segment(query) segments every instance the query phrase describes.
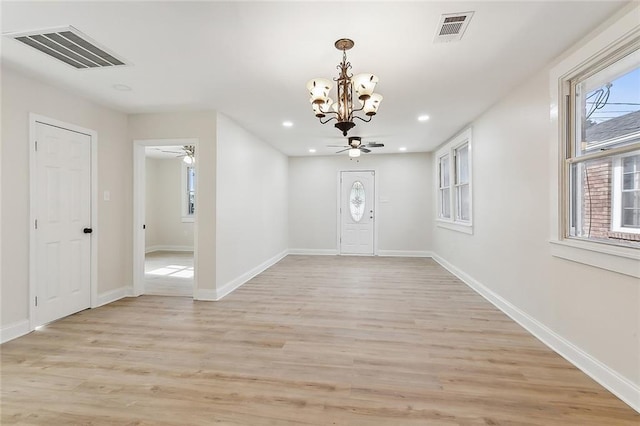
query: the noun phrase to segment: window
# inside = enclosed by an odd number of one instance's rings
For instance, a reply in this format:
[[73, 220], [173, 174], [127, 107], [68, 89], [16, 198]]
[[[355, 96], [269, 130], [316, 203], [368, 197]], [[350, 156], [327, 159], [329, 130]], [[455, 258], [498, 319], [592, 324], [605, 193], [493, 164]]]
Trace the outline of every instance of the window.
[[471, 130], [467, 129], [442, 147], [437, 153], [438, 193], [438, 225], [444, 227], [464, 232], [471, 233], [472, 217], [471, 164]]
[[456, 210], [456, 219], [462, 221], [470, 221], [470, 193], [469, 170], [469, 146], [467, 142], [454, 150], [456, 162], [455, 167], [456, 177], [455, 188], [456, 196], [455, 200]]
[[440, 206], [439, 213], [439, 218], [450, 218], [450, 179], [450, 172], [449, 155], [447, 154], [442, 156], [439, 160], [439, 199]]
[[640, 51], [637, 44], [617, 51], [591, 67], [585, 67], [577, 74], [567, 80], [568, 99], [567, 104], [567, 130], [568, 140], [564, 163], [565, 172], [568, 178], [565, 184], [567, 197], [565, 210], [567, 227], [564, 231], [565, 237], [607, 244], [640, 248]]
[[195, 208], [195, 199], [196, 177], [196, 171], [194, 166], [183, 163], [182, 168], [183, 183], [182, 185], [183, 191], [182, 198], [183, 202], [182, 203], [183, 207], [182, 220], [184, 222], [191, 222], [194, 220]]
[[[640, 278], [640, 254], [639, 243], [634, 241], [633, 223], [622, 219], [623, 203], [624, 158], [637, 156], [640, 152], [637, 132], [631, 129], [638, 123], [638, 77], [640, 37], [637, 31], [637, 7], [620, 15], [619, 19], [559, 60], [550, 71], [550, 121], [556, 131], [550, 133], [550, 151], [558, 163], [548, 170], [551, 182], [550, 237], [550, 253], [556, 257], [635, 277]], [[633, 219], [636, 206], [633, 195], [625, 195], [627, 219]], [[638, 193], [634, 191], [631, 167], [627, 161], [627, 185], [624, 193]], [[616, 101], [616, 92], [625, 87], [632, 88], [624, 91], [626, 98]], [[621, 126], [619, 120], [626, 120], [631, 127]]]
[[350, 193], [349, 201], [350, 213], [353, 221], [357, 223], [360, 222], [364, 214], [365, 206], [365, 192], [363, 184], [359, 180], [353, 183]]

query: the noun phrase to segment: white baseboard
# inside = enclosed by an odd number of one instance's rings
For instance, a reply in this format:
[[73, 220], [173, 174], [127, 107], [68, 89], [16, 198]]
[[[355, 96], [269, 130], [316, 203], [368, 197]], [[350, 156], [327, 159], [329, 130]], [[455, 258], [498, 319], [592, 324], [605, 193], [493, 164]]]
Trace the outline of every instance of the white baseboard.
[[194, 300], [205, 301], [217, 301], [217, 294], [215, 289], [196, 289], [195, 292], [194, 296]]
[[[399, 250], [378, 250], [377, 254], [378, 256], [397, 257], [432, 257], [433, 253], [430, 251], [421, 251]], [[340, 255], [339, 251], [335, 249], [289, 249], [287, 254], [296, 255]]]
[[118, 300], [128, 296], [130, 288], [128, 287], [121, 287], [116, 289], [105, 292], [98, 295], [96, 303], [92, 308], [96, 308]]
[[433, 257], [433, 253], [430, 251], [417, 251], [395, 250], [378, 250], [377, 256], [396, 257], [427, 257], [425, 258]]
[[166, 251], [187, 252], [194, 252], [194, 246], [187, 246], [165, 245], [155, 245], [151, 246], [145, 247], [145, 253], [149, 253], [157, 251]]
[[527, 314], [458, 268], [436, 254], [432, 257], [442, 266], [499, 309], [523, 327], [542, 342], [615, 395], [635, 410], [640, 412], [640, 386], [632, 382], [558, 334], [537, 320]]
[[296, 255], [338, 255], [338, 251], [335, 249], [289, 249], [287, 254]]
[[271, 258], [250, 270], [216, 289], [216, 301], [221, 299], [262, 272], [275, 264], [288, 255], [288, 250], [284, 250], [284, 251]]
[[24, 319], [26, 320], [17, 321], [2, 327], [0, 330], [0, 343], [4, 343], [27, 334], [31, 332], [29, 319]]

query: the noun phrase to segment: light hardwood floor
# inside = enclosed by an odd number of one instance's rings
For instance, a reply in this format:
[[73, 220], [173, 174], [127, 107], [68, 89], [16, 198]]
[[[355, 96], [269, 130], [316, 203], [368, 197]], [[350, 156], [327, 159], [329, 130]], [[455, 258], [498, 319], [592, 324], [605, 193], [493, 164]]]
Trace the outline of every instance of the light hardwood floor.
[[156, 251], [145, 254], [145, 294], [151, 295], [178, 296], [193, 297], [193, 277], [194, 271], [193, 252], [160, 251]]
[[148, 296], [123, 300], [57, 321], [34, 333], [2, 345], [2, 424], [57, 425], [568, 425], [639, 425], [640, 416], [595, 382], [561, 358], [430, 259], [289, 256], [219, 302], [195, 302], [187, 298]]

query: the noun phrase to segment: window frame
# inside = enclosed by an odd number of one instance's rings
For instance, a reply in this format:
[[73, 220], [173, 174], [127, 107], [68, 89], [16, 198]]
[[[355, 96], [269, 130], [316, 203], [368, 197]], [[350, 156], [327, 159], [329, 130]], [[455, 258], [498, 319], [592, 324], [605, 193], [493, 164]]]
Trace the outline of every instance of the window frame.
[[[442, 220], [451, 220], [451, 156], [449, 151], [438, 158], [438, 179], [439, 183], [438, 190], [438, 197], [439, 203], [438, 214], [438, 218]], [[445, 187], [444, 180], [443, 163], [445, 159], [447, 163], [446, 170], [448, 174], [448, 183]], [[448, 192], [447, 201], [446, 205], [443, 201], [445, 199], [444, 195], [447, 190]], [[445, 206], [447, 207], [445, 212]]]
[[[568, 217], [569, 195], [567, 190], [570, 176], [567, 165], [567, 152], [570, 147], [571, 114], [567, 106], [570, 81], [585, 70], [598, 68], [604, 61], [611, 60], [612, 55], [627, 47], [640, 43], [640, 28], [637, 24], [637, 16], [634, 8], [610, 23], [608, 27], [602, 30], [588, 41], [573, 50], [551, 68], [549, 75], [550, 105], [550, 123], [552, 127], [550, 142], [550, 155], [557, 163], [557, 167], [551, 167], [550, 198], [550, 252], [552, 256], [631, 276], [640, 278], [640, 269], [637, 264], [640, 259], [640, 250], [632, 247], [616, 246], [586, 239], [568, 238], [566, 232], [569, 228]], [[624, 147], [616, 152], [611, 148], [609, 155], [622, 154]], [[582, 156], [580, 160], [587, 160], [591, 154]]]
[[[454, 168], [456, 173], [454, 179], [454, 188], [455, 212], [455, 217], [457, 221], [464, 222], [471, 222], [471, 212], [469, 208], [469, 220], [462, 218], [462, 211], [461, 192], [463, 187], [466, 186], [469, 188], [469, 198], [471, 198], [470, 191], [470, 178], [469, 173], [470, 165], [469, 154], [470, 152], [468, 140], [453, 149], [455, 154], [454, 158], [455, 162]], [[467, 161], [466, 165], [467, 169], [467, 180], [464, 182], [460, 182], [461, 178], [460, 167], [462, 163], [458, 160], [462, 157], [458, 154], [463, 148], [467, 148]]]
[[193, 164], [187, 164], [183, 161], [181, 161], [181, 207], [181, 221], [184, 223], [194, 222], [195, 218], [195, 200], [196, 188], [197, 184], [195, 181], [195, 174], [194, 175], [194, 190], [192, 191], [194, 194], [194, 213], [189, 213], [189, 200], [190, 192], [188, 186], [189, 179], [188, 178], [189, 169], [193, 169], [195, 173], [195, 165]]
[[[577, 227], [581, 227], [581, 216], [577, 214], [576, 206], [582, 204], [583, 192], [581, 187], [572, 188], [571, 167], [576, 166], [587, 167], [588, 161], [611, 159], [612, 184], [611, 189], [611, 226], [610, 231], [623, 233], [640, 234], [640, 230], [625, 231], [629, 228], [614, 227], [615, 220], [619, 219], [614, 213], [614, 200], [621, 197], [621, 193], [613, 182], [615, 178], [615, 162], [620, 158], [637, 153], [640, 149], [640, 133], [636, 132], [625, 136], [603, 141], [588, 147], [579, 147], [579, 137], [582, 133], [582, 117], [577, 113], [584, 108], [584, 96], [588, 93], [582, 93], [579, 87], [582, 83], [599, 74], [600, 84], [618, 75], [630, 66], [634, 70], [640, 62], [640, 39], [611, 51], [604, 52], [599, 61], [582, 66], [568, 78], [564, 82], [565, 91], [563, 95], [567, 100], [565, 106], [567, 119], [565, 123], [566, 133], [564, 163], [564, 174], [571, 176], [562, 184], [566, 185], [565, 214], [563, 233], [564, 238], [598, 243], [603, 245], [620, 246], [624, 244], [605, 240], [597, 240], [575, 235]], [[572, 190], [577, 193], [575, 201], [571, 195]], [[573, 217], [578, 226], [572, 226]]]
[[[473, 234], [473, 209], [472, 136], [472, 132], [471, 128], [467, 128], [454, 137], [439, 148], [436, 153], [436, 182], [437, 180], [436, 225], [439, 227], [469, 234]], [[460, 213], [461, 203], [459, 199], [459, 188], [468, 185], [469, 191], [469, 220], [462, 219]], [[467, 182], [460, 183], [459, 180], [459, 151], [465, 147], [467, 148]], [[449, 187], [443, 187], [441, 179], [443, 163], [443, 159], [448, 157]], [[445, 202], [443, 199], [443, 189], [449, 189], [448, 205], [449, 209], [449, 216], [442, 215]]]

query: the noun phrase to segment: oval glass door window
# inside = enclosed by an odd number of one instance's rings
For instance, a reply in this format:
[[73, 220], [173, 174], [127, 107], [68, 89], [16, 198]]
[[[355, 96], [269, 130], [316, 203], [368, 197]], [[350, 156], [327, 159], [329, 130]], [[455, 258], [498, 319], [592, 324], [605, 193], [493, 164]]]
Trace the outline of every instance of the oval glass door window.
[[364, 214], [365, 208], [365, 192], [363, 184], [359, 180], [353, 183], [350, 193], [349, 199], [349, 203], [350, 213], [352, 218], [355, 222], [359, 222], [362, 218]]

